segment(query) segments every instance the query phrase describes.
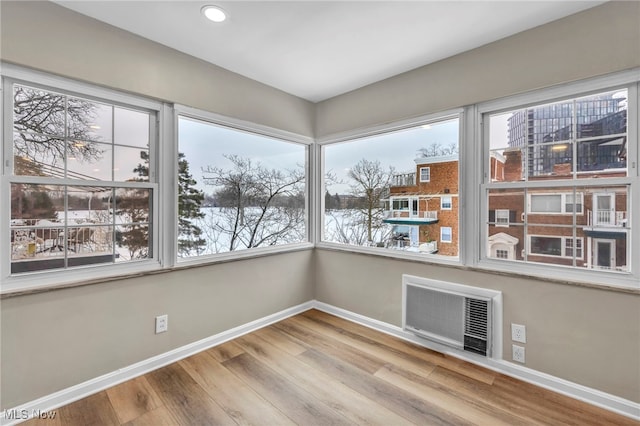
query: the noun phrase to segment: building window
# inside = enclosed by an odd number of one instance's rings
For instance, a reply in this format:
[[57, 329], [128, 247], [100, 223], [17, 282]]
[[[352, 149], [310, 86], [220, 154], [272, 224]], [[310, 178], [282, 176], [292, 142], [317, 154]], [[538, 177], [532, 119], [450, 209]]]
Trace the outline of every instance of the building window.
[[581, 214], [583, 211], [583, 194], [579, 193], [575, 195], [571, 193], [562, 194], [534, 193], [529, 194], [530, 199], [529, 206], [529, 213], [540, 214], [569, 214], [574, 213]]
[[[558, 236], [535, 236], [531, 235], [529, 238], [529, 253], [532, 255], [537, 255], [563, 257], [570, 258], [582, 259], [582, 238], [578, 238]], [[574, 248], [574, 241], [575, 243], [575, 251]]]
[[49, 270], [63, 270], [80, 266], [135, 262], [156, 257], [153, 246], [155, 227], [154, 199], [157, 195], [155, 168], [156, 112], [103, 99], [73, 94], [32, 85], [12, 82], [7, 78], [4, 88], [5, 105], [12, 105], [11, 124], [4, 129], [5, 141], [9, 143], [9, 185], [10, 237], [10, 274]]
[[452, 197], [450, 196], [443, 196], [440, 198], [441, 202], [441, 207], [440, 205], [441, 210], [451, 210], [452, 208]]
[[452, 241], [452, 228], [450, 227], [441, 227], [440, 230], [440, 238], [441, 242], [446, 243], [451, 243]]
[[[484, 114], [484, 121], [489, 124], [485, 162], [487, 168], [485, 190], [489, 220], [486, 226], [488, 237], [501, 232], [508, 234], [514, 241], [527, 241], [528, 249], [517, 256], [517, 261], [626, 272], [630, 272], [631, 226], [629, 221], [630, 195], [637, 180], [633, 180], [637, 170], [627, 168], [627, 156], [629, 151], [637, 154], [636, 148], [628, 149], [627, 143], [628, 135], [627, 123], [636, 127], [637, 121], [633, 114], [627, 117], [627, 106], [636, 102], [634, 89], [619, 89], [518, 109]], [[513, 223], [508, 215], [509, 211], [524, 212], [521, 223]], [[497, 231], [495, 228], [507, 225], [508, 231]]]
[[306, 178], [307, 147], [303, 144], [283, 140], [216, 124], [207, 120], [181, 115], [178, 121], [178, 228], [177, 251], [179, 260], [214, 254], [266, 247], [283, 246], [307, 241]]
[[430, 182], [430, 178], [431, 174], [430, 171], [430, 167], [421, 167], [420, 170], [420, 182]]
[[501, 259], [507, 259], [509, 258], [509, 254], [507, 250], [496, 249], [496, 258]]
[[499, 210], [495, 210], [495, 222], [497, 227], [508, 227], [509, 225], [510, 212], [509, 210], [501, 209], [497, 209]]
[[[456, 115], [432, 122], [427, 126], [422, 123], [396, 131], [371, 135], [354, 135], [352, 139], [320, 142], [324, 179], [324, 210], [321, 243], [341, 244], [345, 248], [371, 251], [375, 249], [396, 256], [419, 256], [438, 252], [437, 256], [458, 257], [458, 244], [436, 248], [440, 226], [458, 229], [458, 211], [452, 204], [452, 196], [458, 196], [458, 147], [460, 122]], [[450, 211], [446, 216], [438, 215], [443, 206]], [[349, 203], [337, 203], [338, 200], [349, 200]], [[430, 185], [415, 185], [427, 181]]]

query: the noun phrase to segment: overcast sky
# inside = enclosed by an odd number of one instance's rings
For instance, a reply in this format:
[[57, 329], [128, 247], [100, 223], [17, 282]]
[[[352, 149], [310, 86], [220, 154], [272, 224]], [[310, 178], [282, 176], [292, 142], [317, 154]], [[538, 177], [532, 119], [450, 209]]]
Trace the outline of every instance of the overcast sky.
[[[191, 174], [198, 182], [198, 187], [211, 194], [213, 188], [202, 185], [202, 170], [209, 166], [216, 167], [230, 167], [230, 163], [223, 155], [237, 155], [262, 163], [266, 168], [283, 169], [292, 169], [305, 163], [305, 146], [286, 142], [189, 119], [180, 118], [179, 127], [179, 151], [185, 154], [189, 164]], [[459, 123], [457, 119], [430, 125], [344, 143], [325, 145], [325, 172], [332, 172], [337, 178], [346, 182], [349, 169], [363, 158], [380, 161], [384, 167], [393, 166], [398, 173], [415, 171], [415, 159], [420, 148], [425, 148], [436, 142], [445, 148], [452, 144], [458, 144]], [[349, 188], [347, 184], [335, 184], [328, 188], [331, 193], [347, 193]]]

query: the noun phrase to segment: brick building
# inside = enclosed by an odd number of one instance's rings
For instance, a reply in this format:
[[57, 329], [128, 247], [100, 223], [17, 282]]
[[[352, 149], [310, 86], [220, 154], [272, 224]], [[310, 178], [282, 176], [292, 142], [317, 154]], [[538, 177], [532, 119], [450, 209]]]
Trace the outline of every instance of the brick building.
[[[609, 185], [605, 179], [626, 176], [626, 168], [604, 168], [579, 174], [581, 179], [596, 178], [603, 180], [603, 185], [595, 187], [563, 186], [563, 180], [573, 179], [571, 163], [559, 163], [553, 165], [553, 171], [547, 175], [529, 176], [528, 182], [551, 180], [558, 181], [558, 187], [526, 188], [491, 190], [488, 199], [488, 225], [487, 256], [496, 258], [592, 268], [627, 270], [627, 239], [629, 230], [627, 226], [627, 186]], [[492, 164], [498, 165], [504, 160], [504, 173], [491, 177], [495, 181], [515, 182], [524, 180], [520, 149], [504, 150], [500, 159], [492, 160]]]
[[[486, 245], [487, 257], [582, 267], [625, 270], [627, 263], [627, 187], [608, 185], [605, 178], [625, 176], [626, 168], [616, 168], [596, 170], [580, 174], [582, 178], [603, 178], [602, 187], [561, 186], [562, 180], [573, 178], [571, 164], [559, 163], [554, 165], [552, 174], [529, 176], [528, 181], [560, 180], [558, 187], [493, 189], [488, 195], [488, 228]], [[387, 244], [389, 247], [448, 256], [458, 256], [459, 205], [458, 188], [458, 156], [417, 158], [415, 172], [395, 175], [391, 184], [384, 222], [392, 226], [391, 236]], [[512, 148], [492, 155], [490, 160], [491, 180], [495, 182], [515, 182], [524, 180], [522, 149]]]
[[436, 157], [420, 157], [415, 160], [416, 166], [415, 172], [395, 175], [392, 182], [387, 203], [385, 223], [392, 225], [392, 232], [387, 246], [428, 253], [436, 253], [448, 256], [458, 256], [458, 160], [457, 155]]

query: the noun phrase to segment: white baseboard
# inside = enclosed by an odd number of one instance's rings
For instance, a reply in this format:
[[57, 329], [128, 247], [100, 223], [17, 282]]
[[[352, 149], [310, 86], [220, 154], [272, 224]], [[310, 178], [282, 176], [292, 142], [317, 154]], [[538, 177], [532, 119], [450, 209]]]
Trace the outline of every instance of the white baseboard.
[[11, 409], [3, 410], [0, 414], [0, 425], [7, 426], [16, 424], [49, 412], [55, 409], [139, 376], [210, 348], [305, 311], [313, 308], [313, 300], [304, 303], [206, 338], [123, 368], [54, 393]]
[[390, 335], [469, 362], [541, 387], [640, 421], [640, 404], [591, 388], [500, 359], [487, 358], [423, 339], [394, 325], [377, 320], [315, 300], [313, 307], [319, 310], [345, 319]]
[[502, 360], [490, 359], [474, 354], [456, 350], [450, 347], [425, 340], [394, 325], [370, 318], [338, 307], [314, 300], [284, 310], [148, 359], [46, 396], [0, 413], [0, 425], [5, 426], [13, 425], [68, 404], [177, 361], [289, 317], [313, 308], [326, 312], [376, 330], [448, 355], [453, 356], [527, 382], [568, 396], [640, 421], [640, 404], [550, 375]]

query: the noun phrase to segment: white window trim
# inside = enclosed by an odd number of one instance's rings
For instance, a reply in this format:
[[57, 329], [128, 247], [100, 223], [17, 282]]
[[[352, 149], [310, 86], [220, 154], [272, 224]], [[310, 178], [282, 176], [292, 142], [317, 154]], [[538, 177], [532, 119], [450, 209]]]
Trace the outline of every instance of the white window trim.
[[[536, 215], [573, 215], [573, 211], [567, 211], [566, 209], [568, 196], [573, 196], [573, 192], [543, 192], [539, 193], [527, 193], [527, 214]], [[542, 196], [545, 195], [561, 195], [561, 211], [557, 212], [548, 212], [532, 211], [531, 208], [532, 205], [531, 198], [535, 196]], [[585, 216], [584, 195], [582, 192], [576, 192], [580, 202], [574, 205], [578, 205], [582, 206], [580, 212], [576, 213], [576, 216]], [[609, 182], [608, 178], [606, 182]]]
[[[172, 149], [174, 158], [177, 158], [179, 148], [178, 131], [178, 122], [180, 117], [190, 118], [214, 125], [269, 138], [282, 142], [305, 146], [305, 180], [306, 200], [305, 213], [306, 241], [275, 246], [261, 247], [183, 258], [177, 258], [177, 241], [178, 233], [177, 220], [177, 194], [172, 194], [175, 210], [171, 218], [172, 235], [175, 242], [172, 246], [174, 251], [171, 258], [172, 266], [188, 266], [217, 263], [301, 250], [310, 249], [314, 247], [316, 215], [314, 211], [319, 202], [324, 202], [324, 197], [317, 194], [325, 194], [315, 190], [314, 177], [311, 173], [314, 167], [316, 152], [313, 138], [278, 129], [182, 105], [176, 104], [173, 108], [173, 142]], [[172, 175], [174, 184], [173, 188], [177, 188], [177, 165], [173, 165], [175, 171]]]
[[[630, 70], [547, 88], [478, 104], [471, 107], [476, 119], [468, 122], [465, 143], [461, 148], [461, 167], [470, 172], [462, 178], [470, 191], [465, 203], [478, 206], [482, 213], [479, 218], [467, 217], [464, 222], [467, 232], [461, 242], [473, 243], [464, 248], [466, 265], [489, 271], [496, 270], [508, 273], [554, 278], [572, 282], [581, 281], [613, 287], [628, 288], [640, 288], [640, 267], [631, 265], [632, 270], [623, 272], [610, 270], [606, 272], [590, 269], [521, 262], [506, 262], [488, 257], [486, 247], [482, 242], [487, 240], [487, 192], [489, 188], [522, 188], [521, 184], [514, 184], [510, 182], [491, 185], [485, 183], [490, 170], [489, 147], [489, 126], [484, 124], [484, 114], [497, 113], [567, 98], [579, 97], [627, 87], [630, 101], [628, 107], [628, 141], [637, 141], [640, 124], [640, 96], [638, 96], [640, 83], [640, 67]], [[628, 177], [607, 179], [607, 184], [613, 186], [638, 185], [640, 156], [638, 144], [629, 143], [627, 153]], [[537, 188], [565, 186], [602, 183], [599, 179], [581, 179], [573, 182], [528, 182], [529, 188]], [[628, 233], [631, 249], [627, 254], [627, 265], [631, 257], [631, 251], [637, 253], [640, 248], [640, 232]], [[628, 207], [630, 212], [640, 211], [640, 197], [631, 197]], [[635, 214], [630, 220], [631, 229], [640, 228], [640, 214]], [[467, 151], [473, 156], [471, 160], [462, 154]], [[482, 182], [479, 192], [477, 182]], [[462, 161], [470, 161], [463, 166]]]
[[[453, 197], [450, 195], [444, 195], [440, 197], [440, 209], [443, 210], [448, 211], [452, 210], [453, 206]], [[449, 207], [445, 207], [445, 205], [444, 200], [447, 199], [449, 200]]]
[[[346, 143], [369, 137], [392, 133], [424, 125], [431, 125], [455, 119], [459, 119], [459, 137], [460, 143], [459, 172], [462, 168], [463, 159], [462, 152], [464, 151], [463, 142], [465, 135], [469, 132], [468, 125], [464, 118], [465, 112], [469, 113], [471, 109], [456, 108], [445, 111], [380, 125], [376, 125], [332, 134], [319, 138], [315, 141], [319, 153], [317, 161], [316, 178], [320, 184], [318, 188], [318, 194], [324, 194], [326, 189], [324, 179], [324, 157], [321, 153], [324, 147], [337, 143]], [[324, 196], [316, 195], [318, 206], [317, 212], [318, 218], [316, 224], [316, 238], [314, 247], [324, 249], [354, 253], [369, 254], [392, 259], [417, 261], [425, 263], [457, 266], [461, 265], [465, 253], [459, 252], [459, 256], [443, 256], [435, 254], [422, 254], [403, 251], [389, 250], [324, 241]], [[462, 222], [465, 213], [460, 210], [458, 228], [460, 233], [465, 227]], [[459, 185], [460, 189], [459, 198], [464, 192], [463, 175], [459, 173]]]
[[[430, 182], [430, 167], [428, 166], [424, 166], [426, 167], [420, 167], [420, 181], [421, 183], [425, 183]], [[423, 171], [426, 171], [427, 176], [428, 175], [426, 179], [423, 178]]]
[[[453, 242], [453, 238], [452, 227], [441, 227], [440, 230], [440, 242], [443, 243], [451, 243]], [[449, 240], [445, 240], [443, 237], [444, 233], [443, 231], [446, 229], [447, 229], [451, 232], [449, 234], [451, 238]]]
[[[127, 273], [134, 274], [161, 269], [162, 246], [159, 242], [161, 221], [164, 219], [160, 209], [160, 201], [163, 197], [157, 178], [158, 156], [158, 140], [161, 133], [164, 104], [144, 98], [24, 68], [10, 64], [2, 63], [2, 100], [3, 138], [5, 142], [2, 151], [0, 208], [0, 240], [3, 248], [0, 263], [2, 271], [0, 293], [5, 294], [63, 285], [69, 283], [88, 281]], [[10, 228], [4, 224], [10, 224], [10, 186], [12, 182], [39, 182], [39, 177], [13, 176], [11, 157], [13, 148], [11, 143], [13, 130], [12, 84], [19, 84], [92, 100], [104, 101], [110, 104], [149, 111], [156, 116], [154, 131], [150, 135], [150, 156], [154, 162], [150, 167], [150, 182], [144, 185], [153, 191], [151, 221], [153, 230], [151, 236], [153, 258], [131, 262], [96, 265], [78, 266], [66, 269], [44, 270], [11, 275], [10, 242]], [[137, 187], [135, 183], [104, 181], [91, 183], [95, 186], [122, 187]], [[89, 182], [69, 179], [58, 179], [55, 184], [82, 186]]]
[[[496, 209], [495, 212], [495, 226], [498, 227], [509, 227], [510, 223], [509, 214], [510, 216], [510, 210], [506, 209]], [[506, 211], [506, 221], [502, 220], [498, 220], [501, 219], [505, 219], [505, 217], [501, 217], [499, 218], [499, 213], [503, 215]]]

